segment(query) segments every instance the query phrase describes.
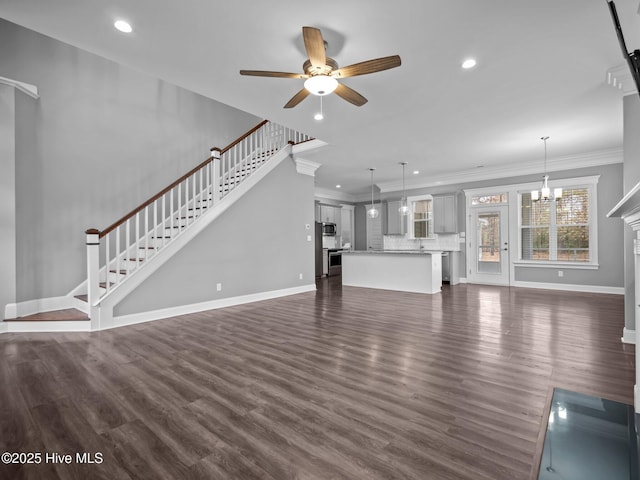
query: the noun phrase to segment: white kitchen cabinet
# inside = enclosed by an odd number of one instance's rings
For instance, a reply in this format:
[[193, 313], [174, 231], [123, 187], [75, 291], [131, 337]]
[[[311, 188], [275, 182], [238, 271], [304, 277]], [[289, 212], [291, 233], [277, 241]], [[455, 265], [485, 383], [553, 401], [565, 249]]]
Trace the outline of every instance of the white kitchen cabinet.
[[448, 194], [446, 195], [433, 195], [434, 233], [438, 234], [449, 233], [457, 233], [458, 229], [457, 224], [457, 194]]
[[390, 235], [404, 235], [407, 231], [407, 216], [400, 215], [399, 209], [402, 204], [401, 199], [396, 201], [389, 201], [387, 204], [387, 228], [386, 233]]
[[334, 219], [333, 223], [337, 224], [336, 225], [336, 234], [339, 236], [343, 235], [342, 234], [342, 214], [341, 216], [342, 208], [340, 207], [334, 207]]
[[348, 243], [354, 246], [353, 225], [353, 207], [346, 206], [341, 209], [341, 224], [339, 232], [340, 232], [342, 245]]
[[320, 221], [324, 223], [335, 223], [335, 207], [327, 205], [321, 205], [320, 207], [321, 219]]

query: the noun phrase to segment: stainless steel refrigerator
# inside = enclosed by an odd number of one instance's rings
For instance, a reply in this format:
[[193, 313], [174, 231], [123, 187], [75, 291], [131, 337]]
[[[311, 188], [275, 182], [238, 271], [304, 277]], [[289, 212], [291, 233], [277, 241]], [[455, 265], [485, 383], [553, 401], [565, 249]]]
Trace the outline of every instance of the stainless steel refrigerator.
[[323, 234], [322, 223], [316, 221], [315, 226], [315, 276], [320, 278], [323, 274], [323, 241], [322, 243]]

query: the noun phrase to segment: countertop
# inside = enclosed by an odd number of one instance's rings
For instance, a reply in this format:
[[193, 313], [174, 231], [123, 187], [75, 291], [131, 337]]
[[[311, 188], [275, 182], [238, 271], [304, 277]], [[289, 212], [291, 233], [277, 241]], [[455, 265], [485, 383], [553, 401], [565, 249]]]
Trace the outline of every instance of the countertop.
[[437, 253], [443, 254], [443, 250], [362, 250], [348, 251], [344, 250], [342, 254], [354, 254], [358, 255], [362, 254], [366, 255], [385, 254], [411, 255], [429, 255]]

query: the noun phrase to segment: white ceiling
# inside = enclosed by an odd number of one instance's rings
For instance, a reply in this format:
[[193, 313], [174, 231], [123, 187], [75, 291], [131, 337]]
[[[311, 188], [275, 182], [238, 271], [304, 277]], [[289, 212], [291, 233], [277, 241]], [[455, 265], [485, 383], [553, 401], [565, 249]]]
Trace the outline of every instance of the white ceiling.
[[[370, 167], [376, 167], [376, 183], [398, 182], [402, 174], [399, 161], [409, 161], [408, 171], [420, 170], [419, 176], [408, 175], [408, 186], [484, 167], [483, 172], [502, 171], [533, 164], [542, 169], [543, 147], [540, 136], [549, 135], [549, 159], [621, 150], [622, 146], [622, 93], [607, 84], [606, 70], [624, 63], [605, 0], [453, 0], [449, 1], [389, 0], [316, 1], [284, 0], [259, 1], [253, 0], [135, 0], [0, 0], [0, 17], [171, 82], [246, 111], [295, 128], [327, 142], [329, 146], [304, 157], [323, 165], [316, 173], [316, 187], [334, 190], [338, 182], [350, 195], [368, 192]], [[305, 55], [300, 28], [305, 25], [319, 27], [329, 45], [327, 52], [341, 66], [399, 53], [403, 66], [379, 73], [341, 80], [370, 100], [360, 109], [333, 95], [324, 98], [325, 121], [317, 122], [311, 117], [319, 108], [319, 98], [311, 96], [294, 109], [281, 108], [302, 86], [302, 80], [239, 76], [239, 69], [301, 72]], [[637, 0], [616, 0], [616, 4], [629, 49], [640, 49], [640, 18]], [[124, 18], [133, 25], [134, 33], [126, 36], [111, 27], [115, 18]], [[467, 57], [477, 58], [477, 68], [463, 71], [459, 65]]]

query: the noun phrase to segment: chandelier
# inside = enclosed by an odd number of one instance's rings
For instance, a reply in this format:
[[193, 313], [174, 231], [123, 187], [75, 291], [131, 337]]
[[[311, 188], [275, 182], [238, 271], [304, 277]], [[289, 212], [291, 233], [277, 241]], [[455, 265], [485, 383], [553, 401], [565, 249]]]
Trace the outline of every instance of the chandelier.
[[547, 140], [549, 139], [548, 135], [540, 138], [544, 143], [544, 173], [543, 178], [542, 185], [540, 190], [532, 190], [531, 195], [532, 201], [554, 201], [562, 197], [562, 188], [554, 188], [552, 196], [551, 194], [551, 190], [548, 185], [548, 181], [549, 175], [545, 172], [547, 172]]

